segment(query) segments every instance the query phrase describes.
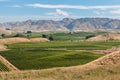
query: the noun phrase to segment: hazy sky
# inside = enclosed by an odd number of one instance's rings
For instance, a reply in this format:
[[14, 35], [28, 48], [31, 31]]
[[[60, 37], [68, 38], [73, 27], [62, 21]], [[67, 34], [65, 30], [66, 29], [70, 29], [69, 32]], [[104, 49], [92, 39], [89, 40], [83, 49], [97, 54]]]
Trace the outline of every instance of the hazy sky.
[[105, 17], [116, 18], [120, 18], [120, 0], [0, 0], [0, 22], [20, 21], [31, 19], [49, 19], [58, 20], [67, 17], [73, 18], [90, 17]]

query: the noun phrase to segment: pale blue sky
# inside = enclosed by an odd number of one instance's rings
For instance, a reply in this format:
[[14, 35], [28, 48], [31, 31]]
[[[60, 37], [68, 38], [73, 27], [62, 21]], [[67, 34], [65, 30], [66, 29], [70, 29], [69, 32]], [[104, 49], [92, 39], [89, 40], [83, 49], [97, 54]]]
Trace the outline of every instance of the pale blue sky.
[[5, 22], [18, 21], [22, 21], [30, 19], [34, 20], [37, 19], [43, 19], [48, 20], [50, 19], [55, 20], [59, 20], [66, 17], [74, 18], [93, 17], [103, 17], [116, 18], [120, 18], [120, 0], [0, 0], [0, 22]]

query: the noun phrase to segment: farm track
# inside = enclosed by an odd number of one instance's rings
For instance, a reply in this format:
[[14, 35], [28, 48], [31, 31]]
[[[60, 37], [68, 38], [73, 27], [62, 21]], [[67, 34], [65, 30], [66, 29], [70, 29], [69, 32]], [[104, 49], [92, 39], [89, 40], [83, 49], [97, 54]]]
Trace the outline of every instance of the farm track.
[[10, 71], [20, 71], [20, 70], [10, 63], [10, 62], [0, 55], [0, 61], [10, 69]]

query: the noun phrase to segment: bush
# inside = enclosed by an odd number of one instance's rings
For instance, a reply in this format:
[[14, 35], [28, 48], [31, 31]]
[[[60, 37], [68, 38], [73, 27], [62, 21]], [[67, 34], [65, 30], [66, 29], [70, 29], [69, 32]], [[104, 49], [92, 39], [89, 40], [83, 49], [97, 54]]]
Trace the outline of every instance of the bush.
[[51, 41], [53, 41], [54, 40], [52, 36], [50, 36], [49, 39]]
[[47, 38], [47, 35], [43, 34], [42, 33], [42, 38]]

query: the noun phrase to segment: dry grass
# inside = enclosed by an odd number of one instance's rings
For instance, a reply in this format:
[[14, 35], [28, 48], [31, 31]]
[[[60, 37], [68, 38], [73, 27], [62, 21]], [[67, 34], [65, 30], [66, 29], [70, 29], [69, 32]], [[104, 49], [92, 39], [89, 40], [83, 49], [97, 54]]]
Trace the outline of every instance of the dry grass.
[[7, 47], [3, 45], [0, 45], [0, 51], [2, 51], [7, 50]]
[[102, 65], [109, 65], [120, 64], [120, 50], [118, 51], [112, 52], [112, 53], [102, 57], [92, 62], [93, 64]]
[[49, 42], [49, 40], [45, 38], [34, 38], [30, 39], [30, 42]]
[[12, 44], [16, 43], [29, 42], [48, 42], [49, 40], [45, 38], [34, 38], [30, 39], [17, 37], [18, 38], [10, 38], [0, 39], [0, 44]]
[[0, 39], [0, 44], [11, 44], [23, 42], [28, 42], [30, 41], [26, 38], [21, 38], [17, 37], [19, 38], [10, 38]]
[[93, 37], [87, 40], [92, 41], [101, 41], [114, 40], [120, 40], [120, 34], [114, 33], [108, 33], [110, 34], [99, 35], [95, 37]]
[[90, 69], [82, 70], [78, 68], [74, 69], [59, 68], [53, 69], [44, 70], [30, 71], [14, 72], [6, 73], [0, 73], [0, 80], [120, 80], [120, 67], [119, 67], [120, 65], [114, 65], [110, 66], [110, 65], [108, 66], [97, 66], [96, 68]]

